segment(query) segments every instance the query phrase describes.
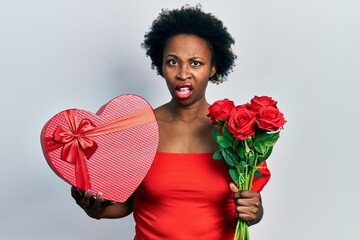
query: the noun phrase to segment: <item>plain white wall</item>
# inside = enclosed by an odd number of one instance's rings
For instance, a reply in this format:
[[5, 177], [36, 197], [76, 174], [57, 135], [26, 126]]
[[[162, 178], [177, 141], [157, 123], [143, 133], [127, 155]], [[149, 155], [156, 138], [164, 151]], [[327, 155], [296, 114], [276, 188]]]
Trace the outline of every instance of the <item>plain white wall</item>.
[[261, 223], [250, 228], [252, 239], [297, 240], [340, 239], [355, 240], [359, 221], [357, 174], [360, 165], [358, 159], [360, 109], [358, 103], [360, 73], [359, 26], [360, 20], [358, 0], [315, 0], [291, 1], [287, 0], [227, 1], [174, 1], [156, 0], [150, 1], [40, 0], [29, 1], [13, 0], [0, 0], [0, 74], [1, 138], [0, 142], [1, 156], [0, 181], [1, 185], [0, 206], [0, 239], [132, 239], [135, 230], [132, 217], [116, 220], [95, 220], [88, 218], [74, 202], [70, 195], [70, 186], [61, 180], [51, 171], [42, 155], [39, 138], [40, 132], [45, 122], [59, 111], [73, 107], [85, 109], [95, 112], [99, 107], [117, 95], [128, 93], [143, 95], [155, 108], [170, 99], [163, 80], [150, 67], [150, 61], [140, 46], [144, 34], [161, 9], [179, 7], [187, 3], [193, 5], [200, 2], [204, 10], [212, 13], [220, 18], [236, 40], [235, 51], [238, 56], [237, 64], [228, 81], [221, 85], [210, 85], [207, 95], [210, 102], [227, 97], [239, 104], [246, 102], [255, 95], [270, 95], [277, 100], [288, 121], [277, 145], [268, 163], [273, 175], [263, 192], [265, 215]]

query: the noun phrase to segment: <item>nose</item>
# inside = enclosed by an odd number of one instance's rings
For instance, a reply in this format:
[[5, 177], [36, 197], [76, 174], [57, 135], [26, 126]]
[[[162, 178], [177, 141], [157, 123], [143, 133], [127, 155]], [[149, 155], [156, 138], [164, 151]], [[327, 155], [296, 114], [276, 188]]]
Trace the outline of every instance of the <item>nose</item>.
[[190, 78], [191, 74], [189, 68], [190, 67], [186, 64], [184, 64], [180, 66], [179, 69], [177, 76], [177, 79], [184, 81]]

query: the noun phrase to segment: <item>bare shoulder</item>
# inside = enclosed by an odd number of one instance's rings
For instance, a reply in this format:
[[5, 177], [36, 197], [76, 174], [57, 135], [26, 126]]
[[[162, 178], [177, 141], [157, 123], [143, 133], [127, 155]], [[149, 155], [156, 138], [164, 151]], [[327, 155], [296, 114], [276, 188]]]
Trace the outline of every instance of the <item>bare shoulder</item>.
[[154, 110], [158, 123], [159, 122], [169, 121], [170, 115], [169, 108], [168, 104], [165, 104], [160, 106], [155, 109]]

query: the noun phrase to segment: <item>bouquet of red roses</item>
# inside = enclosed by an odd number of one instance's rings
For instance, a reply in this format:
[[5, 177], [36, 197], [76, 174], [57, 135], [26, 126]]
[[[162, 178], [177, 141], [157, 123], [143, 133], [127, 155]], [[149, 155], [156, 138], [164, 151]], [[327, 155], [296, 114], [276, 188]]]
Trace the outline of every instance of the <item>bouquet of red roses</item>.
[[[274, 146], [278, 139], [281, 130], [286, 122], [283, 115], [277, 107], [277, 102], [270, 97], [266, 96], [255, 96], [250, 102], [242, 105], [235, 106], [234, 102], [226, 98], [222, 100], [217, 101], [210, 106], [208, 116], [215, 126], [213, 133], [215, 139], [220, 148], [213, 155], [213, 159], [223, 159], [227, 166], [231, 177], [238, 186], [239, 190], [250, 190], [253, 182], [254, 176], [261, 177], [261, 174], [258, 169], [259, 165], [265, 161], [270, 155]], [[239, 239], [246, 240], [250, 239], [247, 223], [239, 219], [237, 225], [234, 239]]]

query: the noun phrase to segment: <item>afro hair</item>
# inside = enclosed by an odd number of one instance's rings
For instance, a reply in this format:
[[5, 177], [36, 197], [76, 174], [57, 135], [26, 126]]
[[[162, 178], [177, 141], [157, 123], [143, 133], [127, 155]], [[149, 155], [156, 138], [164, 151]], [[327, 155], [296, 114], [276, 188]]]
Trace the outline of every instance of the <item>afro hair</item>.
[[167, 40], [171, 37], [180, 34], [191, 34], [202, 38], [210, 44], [210, 49], [212, 53], [212, 63], [216, 65], [217, 71], [211, 81], [217, 83], [223, 82], [232, 70], [236, 57], [231, 48], [235, 41], [220, 20], [210, 13], [203, 12], [199, 4], [193, 7], [186, 5], [180, 8], [172, 10], [162, 9], [162, 11], [152, 24], [149, 31], [144, 35], [144, 41], [141, 45], [146, 51], [146, 55], [150, 57], [152, 62], [152, 68], [157, 70], [158, 75], [163, 76], [162, 69], [163, 53]]

